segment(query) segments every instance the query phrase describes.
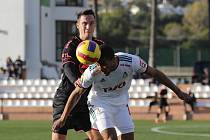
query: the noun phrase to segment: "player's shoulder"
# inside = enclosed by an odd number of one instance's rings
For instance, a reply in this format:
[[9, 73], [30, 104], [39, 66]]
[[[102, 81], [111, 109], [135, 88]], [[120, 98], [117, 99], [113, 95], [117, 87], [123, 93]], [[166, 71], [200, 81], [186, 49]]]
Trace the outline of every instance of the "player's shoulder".
[[76, 54], [75, 56], [76, 52], [76, 49], [78, 45], [82, 40], [78, 37], [77, 36], [73, 36], [65, 45], [62, 52], [62, 64], [66, 64], [67, 62], [71, 62], [76, 63], [74, 62], [78, 59], [76, 59]]
[[94, 41], [100, 46], [104, 44], [104, 41], [101, 40], [97, 38], [93, 37], [92, 41], [93, 40]]
[[77, 36], [74, 36], [65, 44], [64, 49], [64, 50], [68, 50], [74, 48], [76, 49], [79, 43], [83, 41]]

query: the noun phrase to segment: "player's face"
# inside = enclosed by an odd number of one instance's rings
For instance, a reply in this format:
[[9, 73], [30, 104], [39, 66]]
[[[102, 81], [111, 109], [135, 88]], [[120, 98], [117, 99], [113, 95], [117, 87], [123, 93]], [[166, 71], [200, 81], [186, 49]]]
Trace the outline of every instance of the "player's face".
[[101, 70], [107, 77], [111, 72], [115, 70], [117, 65], [115, 61], [115, 58], [113, 58], [113, 59], [105, 61], [103, 64], [100, 64]]
[[77, 27], [79, 31], [80, 38], [83, 40], [92, 39], [92, 37], [94, 32], [95, 26], [95, 19], [93, 15], [83, 15], [78, 19], [77, 23]]

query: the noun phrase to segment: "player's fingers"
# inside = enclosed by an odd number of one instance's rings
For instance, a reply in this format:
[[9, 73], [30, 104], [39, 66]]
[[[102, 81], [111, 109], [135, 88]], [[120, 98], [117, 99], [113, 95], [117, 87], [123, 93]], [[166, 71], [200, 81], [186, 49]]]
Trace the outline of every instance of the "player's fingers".
[[60, 125], [59, 124], [56, 120], [56, 123], [55, 121], [52, 127], [52, 131], [55, 132], [56, 132], [56, 129], [58, 129]]
[[56, 133], [58, 128], [59, 127], [52, 127], [52, 132]]

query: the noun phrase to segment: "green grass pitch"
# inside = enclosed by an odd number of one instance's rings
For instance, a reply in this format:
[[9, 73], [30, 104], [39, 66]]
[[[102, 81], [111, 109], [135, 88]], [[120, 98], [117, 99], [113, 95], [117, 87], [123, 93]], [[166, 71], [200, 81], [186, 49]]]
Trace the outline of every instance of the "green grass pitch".
[[[140, 121], [135, 121], [135, 140], [202, 140], [209, 140], [210, 138], [210, 121], [171, 121], [164, 124], [155, 124], [151, 121], [147, 121], [139, 120]], [[0, 139], [3, 140], [50, 140], [51, 138], [51, 122], [49, 121], [0, 121]], [[86, 137], [84, 133], [77, 133], [71, 130], [70, 130], [68, 135], [68, 139], [71, 140], [82, 140]]]

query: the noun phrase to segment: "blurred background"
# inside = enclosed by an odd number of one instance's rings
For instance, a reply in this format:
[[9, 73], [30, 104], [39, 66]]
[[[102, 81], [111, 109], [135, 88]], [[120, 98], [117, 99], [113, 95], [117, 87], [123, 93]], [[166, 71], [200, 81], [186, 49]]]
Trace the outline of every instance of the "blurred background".
[[[197, 99], [197, 111], [192, 119], [210, 119], [210, 74], [210, 34], [209, 30], [210, 12], [210, 0], [104, 0], [0, 0], [0, 91], [1, 119], [51, 119], [51, 112], [52, 100], [55, 91], [59, 83], [62, 71], [61, 62], [61, 53], [65, 43], [67, 43], [71, 36], [77, 33], [75, 25], [76, 19], [76, 14], [83, 9], [91, 8], [96, 12], [97, 24], [95, 35], [109, 44], [117, 51], [127, 52], [141, 57], [152, 66], [164, 72], [176, 84], [186, 91], [192, 91]], [[133, 117], [139, 119], [155, 119], [155, 112], [147, 114], [147, 109], [152, 98], [160, 89], [159, 83], [155, 79], [151, 79], [147, 76], [136, 73], [129, 91], [130, 99], [130, 106], [133, 107]], [[172, 106], [171, 113], [174, 119], [186, 119], [183, 103], [175, 98], [173, 93], [169, 90], [168, 97]], [[182, 112], [176, 112], [178, 108]]]

